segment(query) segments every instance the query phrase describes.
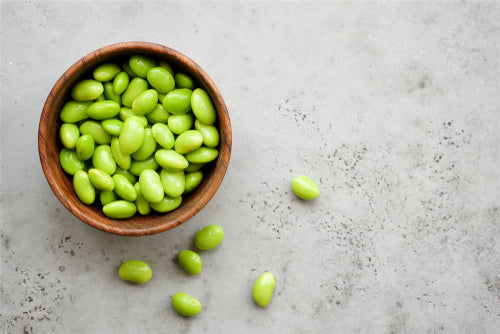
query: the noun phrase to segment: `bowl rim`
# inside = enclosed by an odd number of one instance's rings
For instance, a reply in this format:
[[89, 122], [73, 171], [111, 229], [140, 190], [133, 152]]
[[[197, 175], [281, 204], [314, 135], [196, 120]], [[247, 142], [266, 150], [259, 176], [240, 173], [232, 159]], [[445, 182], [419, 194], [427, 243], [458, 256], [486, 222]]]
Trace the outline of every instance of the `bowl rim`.
[[[61, 203], [74, 215], [82, 221], [95, 228], [109, 233], [126, 236], [142, 236], [160, 233], [171, 229], [187, 221], [199, 212], [213, 197], [221, 184], [229, 164], [232, 146], [232, 131], [227, 107], [218, 88], [205, 71], [190, 58], [178, 51], [166, 46], [155, 43], [135, 41], [117, 43], [105, 46], [89, 53], [77, 61], [63, 73], [53, 86], [44, 104], [40, 118], [38, 132], [38, 148], [40, 161], [45, 177], [54, 193]], [[217, 118], [221, 140], [219, 146], [219, 155], [210, 171], [209, 180], [203, 187], [203, 191], [196, 200], [189, 199], [189, 205], [184, 207], [181, 216], [179, 209], [163, 214], [154, 215], [155, 225], [146, 227], [137, 222], [151, 221], [151, 216], [136, 216], [125, 220], [116, 220], [105, 217], [79, 201], [74, 194], [71, 198], [67, 198], [62, 186], [56, 181], [56, 177], [61, 177], [61, 173], [70, 178], [60, 167], [58, 152], [57, 156], [49, 156], [49, 150], [50, 140], [54, 144], [54, 138], [48, 138], [49, 116], [55, 104], [67, 101], [68, 88], [99, 64], [112, 59], [128, 56], [135, 53], [154, 55], [158, 60], [165, 60], [176, 68], [186, 71], [193, 76], [195, 80], [211, 97], [217, 112]], [[56, 159], [57, 163], [49, 162]], [[53, 125], [58, 130], [59, 126]], [[58, 115], [56, 119], [60, 122]], [[74, 203], [75, 197], [78, 201]], [[55, 134], [51, 136], [59, 137]]]

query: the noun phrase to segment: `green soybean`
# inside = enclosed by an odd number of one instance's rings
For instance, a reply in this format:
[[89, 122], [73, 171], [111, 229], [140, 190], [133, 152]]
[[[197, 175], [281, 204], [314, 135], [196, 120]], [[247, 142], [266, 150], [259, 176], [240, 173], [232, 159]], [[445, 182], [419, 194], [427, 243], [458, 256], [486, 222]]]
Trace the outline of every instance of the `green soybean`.
[[188, 193], [192, 191], [198, 187], [201, 183], [203, 179], [203, 173], [200, 171], [196, 171], [192, 172], [189, 172], [185, 174], [185, 188], [184, 193]]
[[194, 243], [197, 248], [201, 250], [209, 250], [214, 248], [218, 246], [222, 242], [224, 234], [223, 228], [218, 225], [208, 225], [197, 232], [194, 238]]
[[90, 101], [77, 101], [71, 100], [66, 102], [61, 110], [60, 115], [61, 120], [66, 123], [76, 123], [83, 120], [89, 118], [86, 111], [88, 107], [94, 102]]
[[114, 201], [116, 201], [118, 200], [118, 196], [112, 191], [101, 191], [100, 196], [100, 201], [103, 206]]
[[316, 185], [311, 179], [306, 176], [298, 176], [293, 179], [291, 184], [293, 192], [300, 198], [304, 200], [310, 200], [318, 197], [320, 193], [319, 189]]
[[118, 119], [106, 119], [101, 122], [102, 127], [103, 127], [106, 132], [113, 136], [119, 136], [120, 133], [123, 126], [123, 121], [122, 121]]
[[132, 106], [132, 110], [134, 114], [139, 116], [141, 115], [145, 115], [153, 111], [158, 103], [158, 92], [153, 89], [148, 89], [143, 92], [136, 97], [133, 101]]
[[177, 170], [182, 170], [186, 168], [189, 164], [188, 160], [181, 154], [178, 153], [173, 150], [160, 149], [155, 152], [155, 159], [159, 165], [168, 170], [174, 171]]
[[164, 196], [163, 200], [161, 202], [155, 203], [151, 203], [151, 205], [152, 209], [158, 212], [163, 213], [169, 212], [174, 210], [178, 208], [182, 202], [182, 197], [180, 196], [175, 198], [171, 198], [167, 196]]
[[124, 92], [121, 97], [122, 101], [122, 104], [126, 107], [132, 107], [133, 100], [143, 92], [147, 90], [148, 89], [148, 85], [147, 81], [141, 78], [137, 77], [131, 80], [127, 88]]
[[123, 154], [131, 154], [138, 150], [142, 144], [144, 140], [145, 134], [144, 127], [142, 121], [136, 116], [131, 116], [125, 120], [123, 125], [122, 130], [119, 136], [120, 149]]
[[60, 163], [63, 170], [67, 173], [71, 175], [74, 175], [77, 171], [82, 170], [85, 168], [85, 163], [79, 159], [77, 154], [75, 150], [71, 150], [64, 148], [60, 150]]
[[192, 251], [188, 250], [182, 250], [178, 255], [178, 261], [180, 265], [185, 271], [191, 275], [195, 275], [199, 274], [202, 270], [202, 261], [199, 255], [196, 253]]
[[146, 78], [148, 70], [156, 66], [157, 65], [157, 61], [153, 58], [148, 56], [142, 55], [136, 54], [138, 55], [133, 55], [129, 58], [129, 62], [128, 63], [130, 67], [131, 70], [138, 76], [144, 78]]
[[179, 89], [175, 89], [167, 93], [163, 100], [163, 105], [166, 111], [172, 114], [185, 114], [191, 110], [191, 100], [192, 90], [185, 88], [181, 88]]
[[203, 143], [203, 136], [199, 131], [195, 130], [188, 130], [183, 132], [179, 135], [175, 141], [175, 145], [174, 147], [175, 151], [181, 154], [185, 154], [189, 152], [193, 151], [199, 148]]
[[177, 292], [179, 293], [174, 294], [172, 298], [172, 305], [175, 310], [181, 315], [190, 317], [199, 314], [201, 311], [201, 303], [196, 299], [182, 292]]
[[194, 118], [191, 112], [186, 114], [176, 115], [171, 115], [168, 119], [167, 123], [170, 130], [175, 134], [179, 134], [192, 128], [194, 122]]
[[170, 72], [164, 68], [160, 67], [154, 67], [149, 69], [147, 73], [147, 80], [152, 87], [162, 94], [165, 94], [174, 89], [176, 82], [174, 78]]
[[96, 99], [103, 94], [104, 88], [102, 83], [98, 81], [90, 79], [84, 79], [76, 84], [72, 89], [71, 94], [72, 98], [77, 101], [88, 101]]
[[184, 171], [169, 171], [162, 169], [160, 176], [161, 184], [166, 195], [173, 198], [180, 196], [184, 192], [185, 188], [185, 175]]
[[109, 100], [102, 100], [104, 101], [95, 102], [87, 108], [87, 112], [88, 116], [94, 119], [98, 120], [102, 120], [114, 117], [119, 114], [120, 110], [120, 106], [117, 102]]
[[118, 95], [122, 94], [127, 88], [129, 84], [130, 78], [129, 80], [129, 76], [126, 71], [121, 71], [121, 72], [117, 74], [113, 81], [112, 85], [113, 89], [113, 92]]
[[151, 279], [152, 275], [152, 271], [149, 265], [144, 262], [137, 260], [130, 260], [125, 262], [120, 266], [119, 271], [119, 275], [123, 280], [131, 282], [138, 284], [143, 284], [147, 282]]
[[191, 163], [207, 163], [212, 161], [216, 159], [218, 155], [218, 150], [213, 148], [203, 147], [203, 146], [191, 152], [190, 152], [185, 155], [186, 159]]
[[105, 63], [98, 66], [98, 67], [94, 69], [93, 74], [94, 79], [103, 82], [109, 81], [115, 78], [115, 77], [121, 70], [119, 66], [115, 64], [111, 63]]
[[111, 141], [111, 135], [108, 133], [106, 131], [100, 123], [96, 121], [88, 120], [81, 124], [79, 128], [80, 132], [83, 136], [87, 134], [92, 136], [97, 144], [109, 144]]
[[162, 182], [160, 177], [156, 171], [151, 169], [147, 169], [142, 171], [139, 177], [139, 182], [141, 193], [145, 200], [151, 203], [158, 203], [162, 201], [164, 197], [164, 189], [162, 185]]
[[103, 213], [108, 217], [114, 219], [124, 219], [132, 217], [137, 211], [135, 204], [124, 200], [118, 200], [109, 203], [103, 206]]
[[213, 104], [208, 94], [202, 88], [198, 88], [193, 91], [191, 98], [191, 104], [193, 112], [196, 117], [201, 122], [205, 124], [210, 125], [214, 123], [216, 119], [216, 112]]
[[[149, 113], [145, 115], [149, 123], [153, 124], [158, 123], [165, 123], [167, 122], [170, 115], [164, 108], [162, 104], [158, 103], [154, 109]], [[160, 95], [159, 98], [160, 100]]]
[[129, 170], [131, 174], [138, 177], [141, 173], [143, 170], [150, 169], [154, 170], [158, 169], [159, 165], [156, 160], [155, 156], [151, 156], [151, 157], [145, 160], [139, 161], [133, 160], [131, 164], [131, 166]]
[[116, 163], [114, 159], [113, 160], [113, 156], [110, 145], [103, 144], [96, 147], [94, 153], [92, 157], [92, 163], [94, 167], [103, 171], [110, 175], [114, 174], [116, 170]]
[[104, 85], [104, 95], [106, 100], [111, 100], [119, 104], [121, 104], [121, 99], [120, 95], [115, 93], [113, 87], [113, 83], [109, 82], [105, 82]]
[[94, 186], [96, 188], [103, 191], [111, 191], [115, 188], [114, 182], [111, 176], [105, 172], [99, 169], [94, 168], [90, 168], [88, 172], [88, 174], [90, 181]]
[[137, 212], [141, 215], [148, 215], [151, 211], [151, 207], [150, 202], [147, 201], [144, 197], [141, 190], [139, 182], [134, 183], [134, 187], [137, 193], [137, 198], [135, 202], [135, 204], [137, 208]]
[[84, 161], [90, 159], [94, 153], [95, 147], [95, 141], [94, 139], [91, 135], [87, 134], [79, 137], [76, 143], [75, 147], [77, 155], [79, 160]]
[[65, 123], [61, 125], [59, 133], [60, 139], [63, 146], [69, 149], [74, 149], [76, 146], [77, 140], [78, 140], [80, 136], [80, 132], [78, 126], [72, 123]]
[[114, 183], [114, 192], [120, 197], [125, 200], [129, 202], [134, 202], [137, 198], [137, 193], [132, 183], [130, 183], [126, 177], [122, 175], [116, 174], [112, 176]]
[[134, 78], [138, 76], [131, 70], [131, 69], [129, 65], [128, 60], [126, 63], [125, 61], [122, 65], [123, 70], [127, 73], [129, 77]]
[[164, 61], [159, 61], [159, 62], [158, 66], [163, 68], [167, 70], [171, 75], [174, 75], [174, 72], [171, 66], [171, 65]]
[[[135, 175], [130, 172], [130, 170], [125, 170], [121, 168], [117, 167], [115, 174], [117, 174], [125, 176], [130, 183], [135, 184], [137, 180]], [[132, 169], [132, 166], [131, 167]]]
[[144, 131], [145, 133], [143, 142], [139, 149], [132, 154], [132, 158], [136, 160], [144, 160], [150, 157], [155, 152], [157, 145], [156, 141], [153, 136], [151, 128], [146, 128]]
[[191, 172], [198, 171], [206, 165], [203, 163], [189, 163], [188, 167], [187, 167], [183, 170], [186, 172]]
[[173, 148], [175, 144], [175, 140], [174, 135], [167, 125], [162, 123], [156, 123], [151, 127], [153, 137], [157, 143], [161, 146], [166, 149], [171, 149]]
[[265, 272], [258, 278], [254, 284], [253, 289], [253, 297], [256, 303], [261, 306], [266, 306], [270, 303], [273, 293], [275, 286], [275, 279], [273, 274], [269, 272]]
[[123, 154], [121, 148], [120, 150], [120, 145], [119, 138], [117, 137], [113, 137], [111, 141], [111, 151], [114, 159], [118, 167], [119, 167], [125, 170], [129, 169], [131, 166], [132, 159], [130, 154]]
[[194, 82], [191, 77], [183, 73], [179, 72], [177, 73], [176, 73], [174, 77], [175, 79], [175, 85], [179, 88], [184, 88], [193, 89], [194, 87]]
[[219, 133], [217, 129], [214, 125], [207, 125], [203, 123], [201, 123], [198, 119], [196, 120], [195, 121], [195, 129], [199, 131], [203, 137], [203, 144], [208, 147], [213, 148], [217, 147], [219, 143], [220, 139], [220, 137]]
[[91, 182], [87, 173], [83, 170], [79, 170], [74, 173], [73, 179], [73, 186], [75, 190], [76, 195], [81, 201], [83, 203], [88, 205], [93, 203], [95, 200], [95, 189]]

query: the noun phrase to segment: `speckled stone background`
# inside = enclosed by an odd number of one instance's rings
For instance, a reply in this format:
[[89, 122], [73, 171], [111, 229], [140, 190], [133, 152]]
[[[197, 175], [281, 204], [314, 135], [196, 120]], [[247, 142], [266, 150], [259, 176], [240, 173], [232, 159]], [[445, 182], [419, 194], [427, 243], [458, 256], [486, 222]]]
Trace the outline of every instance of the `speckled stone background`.
[[[500, 333], [500, 3], [424, 2], [357, 2], [353, 3], [293, 2], [13, 2], [1, 1], [1, 294], [0, 331], [4, 333], [482, 333]], [[233, 127], [233, 152], [226, 178], [208, 206], [188, 222], [168, 232], [148, 237], [128, 238], [107, 234], [83, 224], [66, 210], [52, 193], [42, 173], [37, 150], [37, 125], [48, 92], [63, 72], [81, 57], [102, 46], [131, 39], [161, 43], [185, 53], [209, 73], [225, 97]], [[193, 247], [190, 240], [198, 229], [213, 222], [225, 228], [225, 239], [219, 248], [202, 254], [204, 269], [197, 277], [188, 277], [174, 261], [179, 250]], [[116, 272], [120, 264], [131, 257], [149, 262], [155, 274], [147, 285], [134, 286], [121, 281]], [[251, 297], [252, 282], [265, 270], [275, 273], [277, 284], [271, 305], [264, 309], [255, 305]], [[170, 297], [181, 290], [200, 299], [204, 310], [195, 318], [180, 317], [170, 307]], [[292, 177], [304, 173], [316, 181], [323, 194], [312, 202], [299, 201], [289, 189]]]

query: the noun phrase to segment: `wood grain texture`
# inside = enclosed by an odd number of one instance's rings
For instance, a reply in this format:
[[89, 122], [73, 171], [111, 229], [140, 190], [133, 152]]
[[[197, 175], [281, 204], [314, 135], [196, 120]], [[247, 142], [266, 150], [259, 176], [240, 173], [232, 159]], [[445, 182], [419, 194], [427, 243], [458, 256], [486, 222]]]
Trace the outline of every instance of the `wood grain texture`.
[[[142, 42], [125, 42], [107, 46], [92, 52], [78, 61], [67, 70], [56, 83], [47, 97], [40, 119], [38, 137], [38, 144], [40, 160], [46, 178], [53, 191], [63, 205], [82, 221], [98, 229], [114, 234], [130, 236], [140, 236], [154, 234], [169, 230], [187, 221], [197, 213], [209, 202], [222, 182], [229, 164], [232, 145], [232, 135], [229, 114], [222, 96], [217, 87], [204, 70], [188, 57], [170, 48], [158, 44]], [[100, 205], [96, 204], [88, 206], [79, 201], [73, 189], [72, 177], [64, 172], [60, 166], [59, 155], [61, 145], [58, 136], [58, 130], [61, 124], [59, 116], [60, 111], [65, 102], [69, 100], [71, 87], [81, 79], [92, 76], [92, 70], [101, 63], [112, 61], [119, 63], [131, 55], [138, 53], [145, 54], [167, 62], [177, 71], [181, 71], [193, 77], [199, 86], [206, 90], [212, 99], [217, 112], [218, 119], [216, 124], [220, 133], [219, 154], [217, 160], [211, 163], [204, 171], [204, 179], [201, 185], [192, 193], [183, 197], [183, 201], [180, 207], [172, 212], [165, 214], [153, 213], [147, 216], [135, 216], [129, 219], [121, 220], [110, 219], [103, 214]]]

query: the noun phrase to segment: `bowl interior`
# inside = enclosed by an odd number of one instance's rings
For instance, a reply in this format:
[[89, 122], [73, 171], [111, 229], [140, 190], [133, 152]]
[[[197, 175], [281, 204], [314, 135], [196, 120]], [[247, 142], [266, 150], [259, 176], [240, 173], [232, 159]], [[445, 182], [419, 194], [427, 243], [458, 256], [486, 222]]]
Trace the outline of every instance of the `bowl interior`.
[[[232, 139], [230, 122], [228, 112], [223, 99], [218, 89], [208, 75], [199, 66], [186, 56], [170, 48], [157, 44], [141, 42], [127, 42], [112, 45], [99, 49], [82, 58], [67, 70], [56, 83], [50, 93], [44, 106], [40, 120], [38, 140], [40, 160], [48, 182], [55, 194], [65, 207], [81, 220], [94, 227], [104, 231], [116, 234], [133, 236], [154, 234], [168, 230], [186, 221], [202, 209], [213, 196], [221, 183], [226, 171], [230, 158]], [[152, 56], [157, 59], [167, 61], [176, 72], [180, 71], [189, 75], [195, 80], [196, 86], [205, 89], [210, 96], [217, 111], [217, 126], [220, 134], [219, 155], [215, 161], [205, 166], [203, 180], [199, 187], [191, 193], [183, 196], [183, 202], [179, 208], [169, 213], [157, 213], [153, 212], [147, 216], [141, 216], [137, 215], [129, 219], [119, 220], [110, 219], [103, 214], [98, 198], [95, 204], [89, 206], [82, 203], [75, 194], [72, 183], [72, 177], [66, 174], [60, 166], [59, 153], [62, 146], [58, 137], [58, 133], [61, 122], [59, 114], [64, 103], [70, 99], [71, 87], [79, 81], [85, 78], [91, 78], [93, 69], [100, 64], [106, 62], [115, 62], [120, 64], [131, 55], [138, 53]]]

